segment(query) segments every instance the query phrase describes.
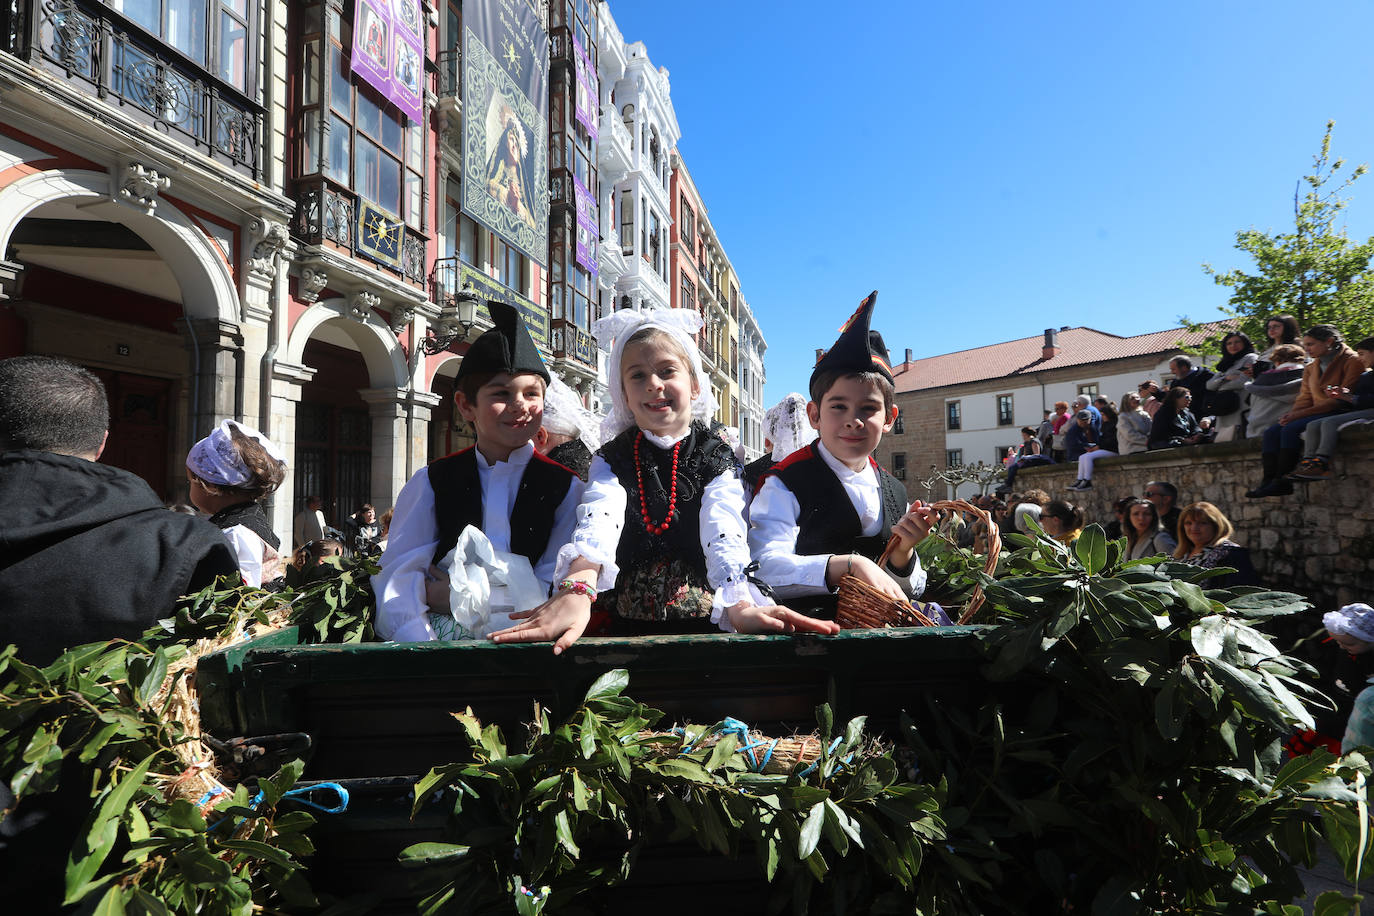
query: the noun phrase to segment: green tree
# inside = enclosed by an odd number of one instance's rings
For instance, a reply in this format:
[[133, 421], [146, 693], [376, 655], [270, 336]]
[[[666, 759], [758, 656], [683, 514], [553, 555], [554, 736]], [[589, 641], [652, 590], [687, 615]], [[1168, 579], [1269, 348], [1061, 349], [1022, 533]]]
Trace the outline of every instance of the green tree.
[[[1314, 157], [1311, 172], [1303, 176], [1294, 192], [1294, 228], [1281, 234], [1249, 228], [1236, 233], [1236, 248], [1249, 254], [1254, 260], [1254, 272], [1237, 269], [1220, 272], [1207, 263], [1202, 266], [1217, 284], [1233, 290], [1224, 311], [1235, 318], [1237, 326], [1264, 349], [1266, 318], [1276, 314], [1292, 314], [1303, 329], [1322, 323], [1336, 325], [1348, 339], [1357, 339], [1374, 331], [1374, 237], [1364, 242], [1351, 241], [1341, 218], [1349, 200], [1343, 195], [1368, 169], [1364, 163], [1343, 174], [1344, 159], [1332, 159], [1330, 148], [1334, 121], [1328, 121], [1319, 154]], [[1203, 349], [1216, 350], [1223, 333]]]

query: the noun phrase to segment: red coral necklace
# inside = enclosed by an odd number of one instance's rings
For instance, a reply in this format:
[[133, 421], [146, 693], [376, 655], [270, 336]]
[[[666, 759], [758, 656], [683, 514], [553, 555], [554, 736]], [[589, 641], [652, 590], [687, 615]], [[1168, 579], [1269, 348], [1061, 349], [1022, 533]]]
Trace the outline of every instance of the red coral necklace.
[[679, 453], [684, 439], [674, 444], [672, 454], [671, 482], [667, 513], [661, 525], [653, 523], [650, 517], [645, 493], [640, 452], [641, 443], [645, 437], [642, 429], [635, 440], [634, 449], [637, 482], [641, 507], [641, 517], [646, 530], [653, 535], [661, 535], [669, 529], [676, 509], [677, 489], [677, 476], [679, 461]]

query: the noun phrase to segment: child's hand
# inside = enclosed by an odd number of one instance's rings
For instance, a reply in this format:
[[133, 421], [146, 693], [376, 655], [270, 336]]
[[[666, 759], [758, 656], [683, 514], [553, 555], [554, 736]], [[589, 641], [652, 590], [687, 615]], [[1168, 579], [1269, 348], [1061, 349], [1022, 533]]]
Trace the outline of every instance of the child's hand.
[[906, 600], [900, 589], [892, 578], [873, 561], [858, 554], [832, 555], [827, 568], [829, 582], [837, 584], [844, 575], [851, 575], [896, 600]]
[[425, 586], [426, 601], [429, 611], [440, 614], [447, 614], [451, 612], [451, 598], [448, 574], [435, 565], [431, 565], [426, 573]]
[[590, 620], [592, 599], [586, 595], [570, 591], [558, 594], [536, 608], [511, 614], [512, 619], [523, 620], [519, 624], [491, 634], [489, 638], [494, 642], [503, 644], [508, 643], [555, 641], [553, 651], [556, 656], [569, 647], [582, 635]]
[[[899, 542], [893, 553], [893, 561], [904, 553], [909, 561], [909, 553], [917, 544], [926, 537], [937, 521], [936, 511], [918, 500], [913, 502], [907, 513], [893, 526], [892, 533], [899, 537]], [[893, 566], [902, 567], [905, 562], [893, 562]]]
[[727, 609], [728, 618], [736, 631], [742, 633], [782, 633], [811, 632], [833, 635], [840, 631], [839, 623], [814, 618], [785, 607], [774, 605], [754, 605], [746, 601], [741, 601]]

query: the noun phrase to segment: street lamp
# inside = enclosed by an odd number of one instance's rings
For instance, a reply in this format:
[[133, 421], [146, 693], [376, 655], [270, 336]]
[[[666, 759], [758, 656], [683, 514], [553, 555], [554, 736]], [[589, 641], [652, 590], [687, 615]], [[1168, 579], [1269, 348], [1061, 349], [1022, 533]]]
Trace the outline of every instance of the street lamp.
[[455, 294], [446, 296], [436, 327], [430, 331], [422, 341], [422, 348], [426, 355], [432, 356], [447, 351], [454, 343], [464, 341], [476, 321], [477, 309], [481, 299], [469, 282]]

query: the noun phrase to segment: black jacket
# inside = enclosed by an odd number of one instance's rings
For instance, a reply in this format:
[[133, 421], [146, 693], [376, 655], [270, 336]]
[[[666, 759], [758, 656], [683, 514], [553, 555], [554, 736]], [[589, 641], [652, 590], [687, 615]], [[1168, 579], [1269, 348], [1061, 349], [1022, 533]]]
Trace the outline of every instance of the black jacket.
[[178, 598], [212, 583], [220, 575], [239, 575], [236, 560], [223, 533], [208, 521], [167, 510], [144, 480], [126, 471], [83, 459], [27, 449], [0, 454], [0, 617], [0, 645], [17, 644], [22, 660], [44, 666], [70, 647], [106, 639], [138, 637], [158, 619], [170, 615]]
[[1149, 450], [1177, 447], [1187, 444], [1186, 440], [1200, 432], [1200, 428], [1191, 411], [1186, 408], [1176, 412], [1171, 410], [1167, 406], [1161, 408], [1156, 414], [1153, 420], [1148, 445]]

